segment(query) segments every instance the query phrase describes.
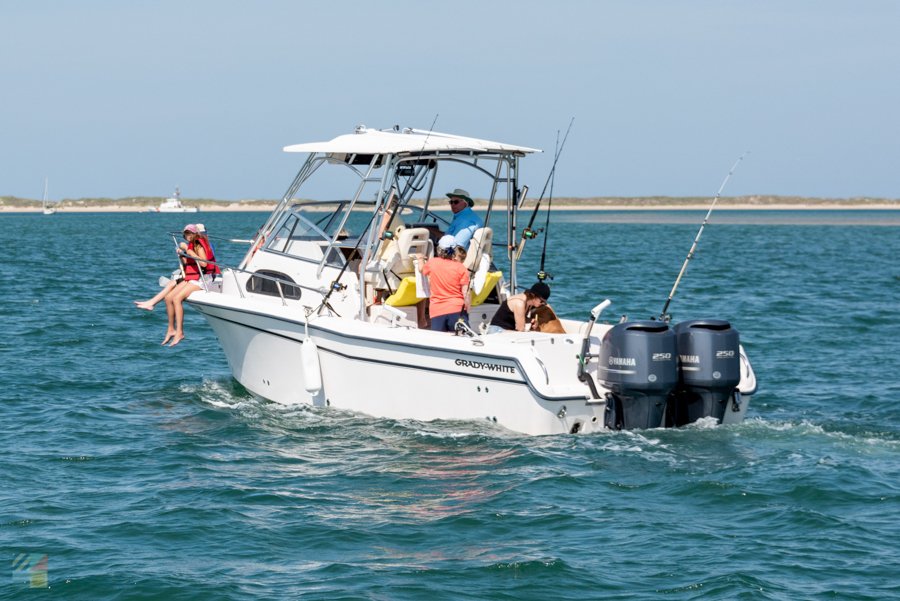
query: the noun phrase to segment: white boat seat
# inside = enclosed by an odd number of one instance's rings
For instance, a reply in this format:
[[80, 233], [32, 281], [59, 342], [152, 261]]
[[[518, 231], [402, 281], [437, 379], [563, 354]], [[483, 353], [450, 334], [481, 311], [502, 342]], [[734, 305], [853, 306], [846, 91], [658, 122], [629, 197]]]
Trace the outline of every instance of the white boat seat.
[[484, 227], [475, 231], [469, 244], [467, 251], [467, 256], [464, 265], [471, 272], [477, 270], [482, 255], [487, 255], [490, 261], [493, 257], [492, 243], [493, 231], [490, 227]]
[[402, 230], [395, 241], [395, 246], [397, 253], [397, 259], [393, 268], [394, 273], [400, 276], [403, 274], [410, 274], [415, 271], [413, 260], [413, 255], [417, 254], [421, 254], [430, 259], [434, 253], [433, 244], [430, 238], [430, 232], [424, 228], [411, 228]]
[[424, 228], [414, 228], [406, 229], [401, 226], [395, 233], [394, 239], [384, 245], [384, 250], [382, 256], [376, 258], [368, 264], [365, 276], [365, 281], [373, 285], [377, 289], [389, 289], [394, 292], [404, 277], [412, 276], [415, 270], [412, 255], [419, 253], [423, 254], [426, 258], [431, 258], [434, 254], [433, 244], [429, 236], [429, 231]]

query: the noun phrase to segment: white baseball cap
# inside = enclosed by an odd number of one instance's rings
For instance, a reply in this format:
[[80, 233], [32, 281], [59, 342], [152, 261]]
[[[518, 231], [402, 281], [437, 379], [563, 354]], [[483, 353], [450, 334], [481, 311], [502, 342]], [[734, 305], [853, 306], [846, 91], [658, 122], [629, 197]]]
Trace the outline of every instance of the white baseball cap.
[[444, 235], [438, 242], [439, 247], [445, 250], [450, 250], [454, 249], [457, 245], [455, 237], [452, 235]]

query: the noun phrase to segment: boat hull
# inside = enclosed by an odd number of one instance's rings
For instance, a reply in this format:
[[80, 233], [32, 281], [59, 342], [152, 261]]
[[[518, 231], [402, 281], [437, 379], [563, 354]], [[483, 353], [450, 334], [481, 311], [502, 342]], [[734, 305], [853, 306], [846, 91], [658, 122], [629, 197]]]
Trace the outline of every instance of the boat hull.
[[[382, 418], [421, 420], [489, 420], [517, 432], [532, 435], [583, 433], [604, 430], [606, 409], [605, 390], [599, 386], [601, 399], [593, 399], [587, 386], [576, 379], [574, 369], [553, 364], [553, 357], [545, 356], [542, 362], [531, 344], [474, 344], [471, 339], [372, 324], [337, 318], [313, 318], [307, 332], [318, 348], [322, 388], [315, 394], [307, 393], [300, 352], [306, 335], [305, 323], [297, 311], [270, 304], [259, 306], [212, 292], [196, 292], [186, 301], [203, 315], [219, 339], [234, 377], [253, 394], [284, 405], [305, 404], [343, 408]], [[722, 423], [739, 423], [746, 414], [749, 397], [744, 395], [743, 402], [728, 409]], [[553, 345], [567, 358], [572, 352], [565, 343]]]
[[[323, 388], [317, 395], [306, 392], [300, 353], [304, 337], [303, 323], [197, 302], [193, 296], [189, 302], [207, 319], [220, 341], [234, 377], [252, 393], [281, 404], [327, 405], [361, 412], [377, 417], [426, 421], [487, 419], [515, 431], [533, 435], [585, 432], [602, 429], [606, 402], [591, 402], [586, 393], [550, 396], [535, 388], [524, 375], [521, 363], [514, 358], [475, 352], [461, 352], [457, 349], [425, 348], [370, 339], [363, 340], [343, 332], [311, 326], [310, 336], [318, 346]], [[496, 366], [491, 369], [469, 367], [478, 364]]]

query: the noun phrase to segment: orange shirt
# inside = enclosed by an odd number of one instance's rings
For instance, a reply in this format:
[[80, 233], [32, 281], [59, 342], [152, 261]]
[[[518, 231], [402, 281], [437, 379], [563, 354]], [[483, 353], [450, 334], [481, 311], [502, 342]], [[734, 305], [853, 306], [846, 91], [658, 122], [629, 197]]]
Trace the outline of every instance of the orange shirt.
[[427, 262], [422, 269], [422, 273], [429, 277], [429, 283], [431, 288], [430, 307], [430, 315], [434, 317], [456, 313], [463, 310], [465, 302], [461, 287], [469, 284], [469, 276], [468, 271], [464, 265], [455, 261], [434, 257]]

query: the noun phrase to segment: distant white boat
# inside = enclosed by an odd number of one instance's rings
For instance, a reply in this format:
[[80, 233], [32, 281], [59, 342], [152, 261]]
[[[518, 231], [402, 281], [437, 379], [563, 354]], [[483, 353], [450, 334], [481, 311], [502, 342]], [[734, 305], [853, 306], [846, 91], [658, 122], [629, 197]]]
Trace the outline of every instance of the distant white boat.
[[150, 212], [167, 213], [196, 213], [200, 211], [198, 207], [183, 207], [180, 200], [180, 194], [177, 186], [173, 197], [167, 199], [158, 207], [150, 207]]
[[49, 206], [49, 199], [48, 178], [45, 178], [45, 188], [44, 195], [42, 203], [42, 211], [44, 215], [51, 215], [56, 213], [56, 209]]

